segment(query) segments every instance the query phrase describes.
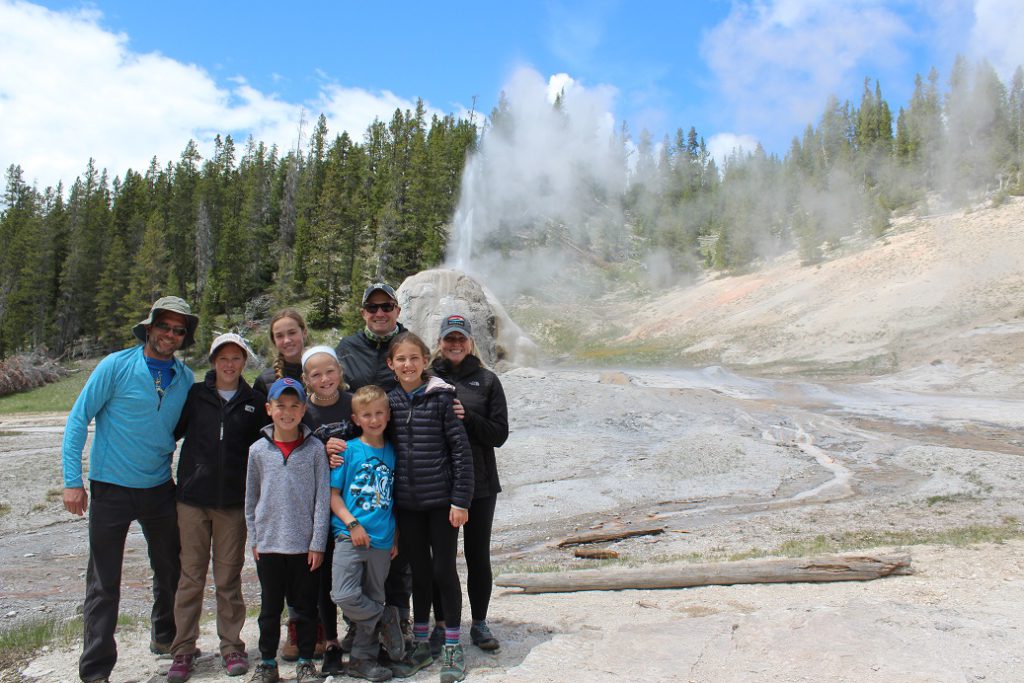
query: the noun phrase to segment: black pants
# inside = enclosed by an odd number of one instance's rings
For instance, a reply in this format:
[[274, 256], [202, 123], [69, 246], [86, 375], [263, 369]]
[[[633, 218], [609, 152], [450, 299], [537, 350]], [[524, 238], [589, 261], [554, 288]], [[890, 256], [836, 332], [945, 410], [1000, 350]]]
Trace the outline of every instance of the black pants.
[[[464, 554], [467, 566], [467, 591], [471, 607], [472, 619], [476, 621], [486, 621], [493, 584], [490, 550], [493, 523], [497, 494], [473, 500], [468, 522], [462, 527], [464, 546]], [[435, 620], [445, 622], [445, 613], [442, 606], [440, 593], [435, 585], [433, 601]]]
[[332, 585], [332, 571], [335, 542], [332, 533], [328, 533], [327, 543], [325, 549], [323, 563], [317, 573], [319, 577], [318, 586], [318, 612], [319, 620], [323, 627], [326, 641], [336, 640], [338, 636], [337, 613], [337, 606], [331, 597]]
[[259, 646], [261, 657], [268, 660], [276, 658], [280, 637], [281, 615], [286, 598], [295, 611], [298, 650], [300, 659], [312, 659], [314, 654], [316, 634], [319, 571], [310, 572], [306, 553], [293, 554], [260, 554], [256, 566], [261, 588], [261, 606], [258, 622], [260, 631]]
[[151, 615], [151, 639], [162, 644], [171, 644], [176, 634], [173, 614], [174, 598], [180, 574], [179, 545], [174, 482], [170, 481], [153, 488], [130, 488], [94, 480], [90, 484], [91, 498], [89, 509], [89, 555], [83, 611], [84, 633], [83, 651], [79, 664], [79, 675], [84, 680], [109, 676], [117, 661], [117, 650], [114, 635], [118, 617], [124, 547], [131, 522], [137, 520], [147, 541], [149, 558], [154, 577], [153, 590], [154, 602]]
[[445, 624], [453, 628], [459, 627], [462, 607], [461, 587], [456, 566], [458, 530], [449, 523], [449, 507], [423, 511], [396, 510], [396, 519], [399, 531], [400, 552], [407, 557], [412, 571], [413, 603], [413, 623], [429, 623], [434, 584], [437, 584], [444, 613], [453, 617]]

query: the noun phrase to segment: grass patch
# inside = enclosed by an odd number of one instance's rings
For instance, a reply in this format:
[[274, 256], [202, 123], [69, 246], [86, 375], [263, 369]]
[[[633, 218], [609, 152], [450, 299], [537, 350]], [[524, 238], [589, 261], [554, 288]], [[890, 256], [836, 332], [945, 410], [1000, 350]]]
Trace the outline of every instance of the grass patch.
[[10, 513], [12, 508], [11, 508], [10, 504], [6, 503], [0, 502], [0, 516], [2, 516]]
[[77, 364], [78, 371], [55, 382], [27, 391], [0, 397], [0, 415], [45, 412], [68, 412], [98, 361], [92, 360]]
[[51, 645], [62, 647], [70, 646], [75, 640], [81, 638], [83, 629], [82, 616], [77, 616], [70, 619], [61, 619], [50, 617], [19, 625], [9, 629], [0, 631], [0, 673], [17, 673], [17, 667], [24, 664], [25, 660], [44, 646]]
[[46, 500], [49, 502], [55, 502], [62, 501], [63, 497], [63, 489], [55, 488], [51, 488], [46, 493]]
[[982, 543], [1002, 543], [1008, 540], [1024, 538], [1024, 527], [1017, 518], [1005, 517], [1000, 525], [973, 525], [941, 530], [921, 530], [870, 532], [849, 532], [833, 535], [819, 535], [813, 538], [788, 541], [771, 550], [754, 549], [729, 555], [725, 558], [731, 561], [774, 556], [790, 557], [834, 553], [883, 546], [937, 545], [961, 547]]

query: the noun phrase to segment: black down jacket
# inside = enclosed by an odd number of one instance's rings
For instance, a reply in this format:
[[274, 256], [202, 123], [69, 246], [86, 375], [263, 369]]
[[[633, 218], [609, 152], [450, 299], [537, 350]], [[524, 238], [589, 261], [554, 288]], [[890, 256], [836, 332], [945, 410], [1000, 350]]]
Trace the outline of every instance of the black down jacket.
[[473, 460], [465, 429], [453, 411], [454, 388], [437, 378], [431, 378], [426, 388], [411, 397], [399, 386], [388, 393], [391, 412], [388, 434], [396, 454], [394, 493], [396, 507], [408, 510], [426, 510], [453, 505], [468, 509], [472, 503], [474, 485]]
[[215, 371], [210, 370], [203, 381], [192, 386], [175, 431], [175, 438], [184, 437], [177, 469], [177, 499], [181, 502], [201, 507], [222, 508], [240, 507], [244, 506], [249, 447], [259, 436], [259, 429], [270, 421], [265, 407], [266, 396], [250, 387], [244, 379], [240, 379], [238, 391], [230, 401], [224, 403], [215, 387]]
[[458, 398], [465, 408], [465, 417], [463, 421], [472, 451], [475, 480], [474, 497], [480, 498], [494, 495], [501, 491], [494, 448], [502, 446], [509, 436], [507, 404], [502, 385], [494, 372], [482, 366], [479, 358], [469, 355], [456, 367], [442, 357], [433, 362], [432, 369], [435, 375], [455, 386]]

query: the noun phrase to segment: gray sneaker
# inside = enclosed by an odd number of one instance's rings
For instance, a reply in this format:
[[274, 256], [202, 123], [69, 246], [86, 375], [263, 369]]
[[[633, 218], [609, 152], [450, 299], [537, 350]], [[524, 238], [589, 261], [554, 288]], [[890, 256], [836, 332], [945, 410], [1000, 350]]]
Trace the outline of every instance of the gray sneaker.
[[428, 643], [422, 641], [414, 642], [414, 646], [401, 661], [392, 663], [390, 667], [395, 678], [405, 678], [410, 677], [422, 669], [432, 664], [433, 659], [430, 653], [430, 648]]
[[500, 645], [498, 641], [491, 632], [486, 621], [474, 621], [471, 627], [470, 632], [471, 642], [482, 650], [489, 651], [495, 651], [499, 649]]
[[281, 680], [278, 667], [275, 665], [269, 665], [265, 664], [261, 661], [256, 667], [250, 683], [276, 683]]
[[466, 676], [466, 668], [462, 646], [458, 644], [454, 645], [448, 645], [446, 644], [443, 649], [442, 660], [442, 666], [440, 676], [440, 683], [453, 683], [464, 680]]
[[324, 678], [316, 668], [312, 661], [300, 661], [296, 667], [296, 681], [299, 683], [310, 683], [322, 681]]

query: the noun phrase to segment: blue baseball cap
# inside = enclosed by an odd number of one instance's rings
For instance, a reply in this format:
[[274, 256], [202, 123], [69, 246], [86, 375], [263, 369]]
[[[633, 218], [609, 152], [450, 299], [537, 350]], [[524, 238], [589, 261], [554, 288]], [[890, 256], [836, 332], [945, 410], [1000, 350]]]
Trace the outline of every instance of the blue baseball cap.
[[302, 402], [306, 403], [306, 395], [301, 383], [294, 379], [285, 377], [276, 380], [271, 386], [268, 393], [268, 400], [276, 400], [286, 391], [293, 391]]

